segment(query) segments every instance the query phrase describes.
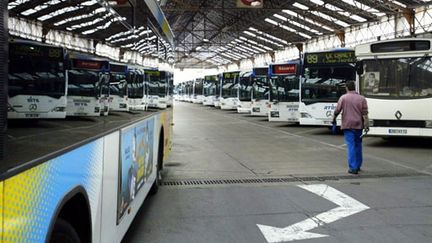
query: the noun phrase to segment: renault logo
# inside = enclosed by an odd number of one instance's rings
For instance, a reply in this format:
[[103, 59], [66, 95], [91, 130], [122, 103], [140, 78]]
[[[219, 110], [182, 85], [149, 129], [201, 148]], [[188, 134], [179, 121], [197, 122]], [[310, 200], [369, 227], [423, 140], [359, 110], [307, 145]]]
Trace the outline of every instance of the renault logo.
[[399, 120], [401, 119], [402, 115], [402, 114], [399, 110], [395, 113], [395, 117]]
[[37, 104], [30, 104], [29, 107], [29, 111], [36, 111], [37, 109]]

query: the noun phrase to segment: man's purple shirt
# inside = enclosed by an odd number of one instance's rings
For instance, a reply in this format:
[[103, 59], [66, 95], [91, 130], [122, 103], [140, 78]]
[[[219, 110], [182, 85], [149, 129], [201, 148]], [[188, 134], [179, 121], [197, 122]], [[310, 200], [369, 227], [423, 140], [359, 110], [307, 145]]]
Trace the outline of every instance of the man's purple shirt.
[[347, 93], [341, 96], [336, 107], [335, 114], [338, 114], [342, 112], [342, 122], [341, 129], [363, 129], [364, 127], [363, 120], [363, 116], [368, 114], [368, 109], [367, 102], [365, 98], [354, 91], [348, 91]]

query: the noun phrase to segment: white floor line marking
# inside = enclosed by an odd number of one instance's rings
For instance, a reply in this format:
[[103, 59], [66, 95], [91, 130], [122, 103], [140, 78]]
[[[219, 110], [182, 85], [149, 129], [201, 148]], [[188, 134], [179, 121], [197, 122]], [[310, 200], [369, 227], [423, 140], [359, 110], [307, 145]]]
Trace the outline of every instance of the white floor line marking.
[[349, 196], [325, 184], [318, 184], [314, 185], [299, 185], [299, 187], [326, 199], [340, 206], [302, 221], [284, 228], [280, 228], [257, 224], [257, 225], [263, 234], [268, 243], [274, 243], [308, 239], [328, 237], [328, 235], [306, 232], [323, 225], [329, 224], [341, 219], [361, 212], [370, 208]]
[[[322, 144], [339, 150], [345, 150], [345, 148], [340, 146], [341, 145], [336, 145], [316, 140], [303, 136], [292, 133], [277, 129], [278, 128], [268, 127], [263, 125], [257, 124], [253, 122], [245, 120], [235, 117], [219, 114], [210, 111], [204, 110], [205, 112], [228, 118], [233, 118], [259, 127], [266, 128], [271, 130], [275, 130], [282, 133], [296, 137], [305, 139], [314, 142]], [[364, 158], [368, 158], [367, 157], [379, 160], [407, 169], [414, 171], [418, 173], [423, 174], [432, 175], [432, 172], [424, 171], [426, 170], [421, 170], [405, 165], [401, 164], [397, 162], [380, 157], [372, 155], [364, 155]]]

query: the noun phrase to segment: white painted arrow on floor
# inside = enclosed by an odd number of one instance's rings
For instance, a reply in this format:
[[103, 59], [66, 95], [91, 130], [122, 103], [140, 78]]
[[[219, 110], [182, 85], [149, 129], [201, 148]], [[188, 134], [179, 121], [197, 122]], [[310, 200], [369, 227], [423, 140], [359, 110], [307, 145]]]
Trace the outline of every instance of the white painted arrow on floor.
[[327, 237], [328, 235], [306, 232], [325, 224], [329, 224], [338, 220], [352, 215], [370, 208], [369, 207], [341, 192], [327, 185], [321, 184], [317, 184], [315, 185], [298, 185], [302, 188], [328, 200], [338, 205], [339, 207], [330, 210], [284, 228], [280, 228], [257, 224], [266, 239], [270, 243], [285, 242], [298, 240]]

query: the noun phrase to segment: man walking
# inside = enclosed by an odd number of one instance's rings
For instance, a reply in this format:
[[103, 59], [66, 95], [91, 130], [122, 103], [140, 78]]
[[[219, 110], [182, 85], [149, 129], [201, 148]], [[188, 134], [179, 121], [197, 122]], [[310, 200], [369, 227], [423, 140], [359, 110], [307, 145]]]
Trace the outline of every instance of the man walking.
[[340, 97], [333, 116], [333, 124], [335, 124], [337, 116], [342, 112], [342, 120], [341, 129], [343, 130], [346, 144], [348, 149], [347, 153], [349, 169], [347, 173], [358, 174], [361, 168], [363, 159], [362, 152], [362, 129], [369, 130], [368, 111], [367, 103], [366, 99], [355, 91], [355, 83], [349, 80], [346, 84], [347, 93]]

